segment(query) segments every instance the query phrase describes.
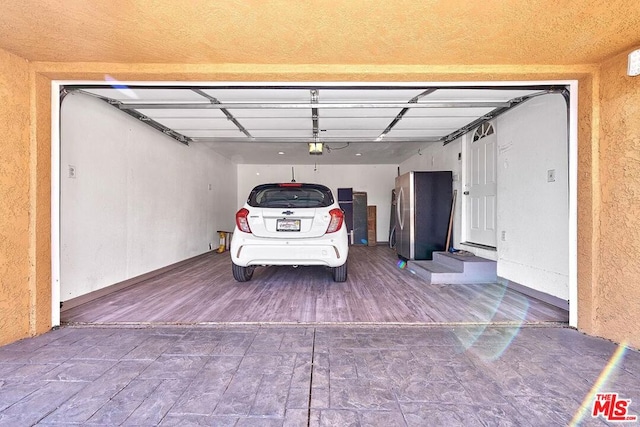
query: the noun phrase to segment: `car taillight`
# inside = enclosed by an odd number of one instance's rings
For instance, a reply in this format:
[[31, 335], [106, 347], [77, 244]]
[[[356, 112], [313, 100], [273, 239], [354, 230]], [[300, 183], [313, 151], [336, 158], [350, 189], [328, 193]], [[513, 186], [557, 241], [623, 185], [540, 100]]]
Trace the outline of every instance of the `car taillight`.
[[239, 230], [246, 233], [251, 233], [251, 230], [249, 226], [248, 219], [249, 211], [245, 208], [241, 208], [236, 214], [236, 223], [237, 225]]
[[344, 218], [344, 214], [342, 210], [337, 208], [333, 208], [329, 213], [331, 215], [331, 219], [328, 227], [326, 233], [332, 233], [337, 231], [341, 228]]

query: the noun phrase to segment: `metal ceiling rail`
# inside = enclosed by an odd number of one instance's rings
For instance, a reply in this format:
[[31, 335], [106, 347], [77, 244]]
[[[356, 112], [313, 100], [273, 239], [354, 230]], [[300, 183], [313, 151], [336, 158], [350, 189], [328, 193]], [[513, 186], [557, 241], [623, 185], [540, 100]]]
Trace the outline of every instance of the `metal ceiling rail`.
[[[243, 133], [248, 137], [253, 137], [238, 121], [227, 109], [221, 108], [220, 110], [227, 118], [229, 120]], [[194, 88], [193, 87], [192, 91], [210, 100], [212, 104], [221, 104], [218, 99], [206, 93], [200, 89]]]
[[[422, 131], [428, 131], [437, 132], [438, 134], [445, 135], [458, 129], [456, 126], [424, 126], [422, 127], [413, 127], [409, 129], [400, 130], [399, 132], [406, 131], [418, 133]], [[281, 126], [276, 128], [260, 126], [260, 127], [251, 127], [252, 132], [270, 131], [287, 132], [291, 131], [296, 132], [306, 132], [311, 130], [308, 128]], [[181, 133], [208, 131], [213, 132], [223, 131], [224, 132], [235, 132], [235, 129], [220, 129], [212, 126], [210, 127], [175, 127], [174, 130]], [[342, 131], [356, 131], [360, 133], [369, 132], [380, 132], [380, 127], [359, 127], [356, 129], [346, 125], [341, 125], [340, 127], [336, 126], [330, 128], [330, 132], [333, 134]], [[326, 135], [326, 130], [320, 128], [320, 138], [325, 139]], [[260, 138], [264, 136], [259, 136], [256, 138]]]
[[[294, 138], [290, 137], [256, 137], [252, 138], [232, 137], [190, 137], [190, 140], [195, 143], [262, 143], [306, 143], [315, 142], [313, 137]], [[390, 138], [379, 141], [373, 138], [353, 137], [322, 137], [321, 140], [324, 143], [353, 143], [351, 144], [360, 143], [385, 144], [388, 143], [394, 144], [398, 143], [419, 143], [442, 142], [443, 138], [439, 137], [403, 138]]]
[[298, 109], [325, 108], [329, 109], [378, 108], [408, 108], [412, 109], [433, 108], [502, 108], [512, 105], [509, 101], [504, 102], [476, 101], [446, 102], [422, 102], [418, 103], [402, 102], [366, 103], [264, 103], [223, 103], [219, 104], [203, 103], [124, 103], [117, 100], [116, 106], [122, 110], [151, 109]]
[[319, 98], [318, 90], [312, 88], [310, 91], [311, 104], [313, 104], [312, 111], [312, 130], [314, 142], [319, 142], [319, 113], [316, 105], [318, 104]]
[[[382, 140], [404, 116], [409, 110], [409, 108], [405, 107], [399, 113], [385, 129], [377, 138], [377, 140]], [[410, 103], [415, 104], [422, 98], [436, 91], [436, 88], [432, 88], [426, 90], [408, 101]]]

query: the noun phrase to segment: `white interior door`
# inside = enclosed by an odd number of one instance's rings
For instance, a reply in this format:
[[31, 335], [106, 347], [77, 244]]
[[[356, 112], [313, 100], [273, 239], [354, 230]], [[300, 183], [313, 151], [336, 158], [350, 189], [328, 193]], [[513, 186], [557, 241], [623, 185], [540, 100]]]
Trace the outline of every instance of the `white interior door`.
[[466, 186], [465, 197], [467, 197], [467, 241], [496, 248], [497, 239], [496, 214], [496, 201], [497, 185], [496, 174], [497, 152], [497, 138], [494, 126], [490, 123], [485, 123], [475, 131], [470, 141], [468, 182]]

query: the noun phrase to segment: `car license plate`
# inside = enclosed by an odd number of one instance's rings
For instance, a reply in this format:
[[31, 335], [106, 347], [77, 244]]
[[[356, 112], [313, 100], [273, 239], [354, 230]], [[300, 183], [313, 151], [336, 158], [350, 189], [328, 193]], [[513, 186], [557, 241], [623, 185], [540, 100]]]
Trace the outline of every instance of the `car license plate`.
[[283, 219], [277, 219], [276, 228], [277, 231], [300, 231], [300, 226], [301, 222], [300, 219], [291, 219], [285, 218]]

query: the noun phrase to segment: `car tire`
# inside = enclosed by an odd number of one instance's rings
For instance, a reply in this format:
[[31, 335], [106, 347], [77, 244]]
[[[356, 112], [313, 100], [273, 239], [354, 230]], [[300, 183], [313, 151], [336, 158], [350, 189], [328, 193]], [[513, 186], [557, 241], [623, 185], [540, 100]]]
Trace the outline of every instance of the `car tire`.
[[345, 262], [346, 263], [342, 265], [337, 267], [333, 267], [332, 270], [332, 276], [334, 281], [337, 282], [345, 282], [347, 278], [347, 263]]
[[234, 279], [239, 282], [244, 282], [248, 281], [252, 278], [255, 267], [254, 266], [244, 267], [232, 263], [232, 270]]

